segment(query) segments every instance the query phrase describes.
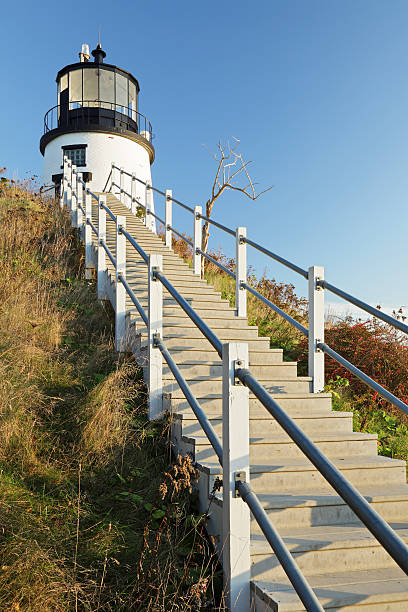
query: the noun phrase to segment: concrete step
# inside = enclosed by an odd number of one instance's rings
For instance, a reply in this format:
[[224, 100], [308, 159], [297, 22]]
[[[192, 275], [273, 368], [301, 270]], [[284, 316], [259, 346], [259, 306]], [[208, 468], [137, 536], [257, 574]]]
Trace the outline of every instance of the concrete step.
[[[272, 396], [287, 413], [291, 416], [297, 415], [300, 410], [307, 414], [311, 414], [316, 411], [327, 410], [328, 413], [331, 409], [331, 394], [313, 394], [308, 392], [284, 393], [277, 392], [271, 394]], [[212, 398], [205, 397], [199, 398], [200, 405], [207, 414], [211, 411], [221, 414], [222, 410], [222, 394]], [[175, 412], [180, 412], [186, 408], [190, 409], [189, 405], [184, 397], [175, 397], [174, 394], [171, 398], [171, 410]], [[249, 406], [250, 404], [250, 415], [256, 409], [258, 414], [263, 414], [271, 418], [266, 408], [254, 397], [250, 395]]]
[[[231, 314], [229, 318], [224, 317], [220, 318], [209, 317], [208, 314], [199, 315], [211, 329], [223, 329], [227, 328], [242, 329], [253, 328], [258, 330], [258, 328], [254, 326], [249, 326], [246, 318], [238, 318]], [[172, 316], [165, 312], [163, 319], [163, 326], [169, 326], [187, 328], [192, 328], [196, 327], [195, 323], [186, 315], [184, 316]]]
[[[395, 568], [395, 562], [383, 547], [366, 528], [355, 525], [347, 525], [337, 524], [326, 526], [310, 527], [306, 529], [281, 530], [280, 534], [302, 572], [307, 575], [324, 573], [329, 568], [338, 568], [344, 571], [375, 570], [379, 567]], [[276, 582], [287, 576], [265, 538], [258, 534], [251, 537], [251, 574], [252, 578]], [[408, 523], [403, 527], [398, 527], [395, 531], [404, 541], [408, 543]]]
[[[360, 524], [355, 514], [343, 500], [333, 491], [332, 495], [325, 490], [316, 489], [311, 492], [297, 491], [280, 491], [279, 495], [265, 494], [259, 494], [259, 498], [270, 519], [278, 530], [285, 528], [299, 528], [322, 525], [334, 525], [338, 523], [349, 524], [349, 523]], [[405, 483], [401, 485], [379, 486], [364, 486], [358, 487], [360, 492], [380, 515], [387, 521], [391, 523], [404, 523], [408, 516], [408, 487]], [[256, 522], [251, 520], [251, 533], [260, 533], [260, 529]]]
[[[291, 415], [299, 427], [307, 434], [311, 434], [315, 432], [326, 433], [332, 433], [334, 430], [336, 433], [352, 431], [352, 413], [336, 411], [331, 412], [323, 411], [315, 411], [313, 414], [305, 416], [303, 411]], [[250, 413], [250, 433], [255, 436], [262, 435], [270, 435], [279, 433], [283, 430], [276, 420], [272, 418], [266, 410], [256, 410], [257, 415], [253, 409]], [[190, 408], [182, 412], [173, 414], [174, 418], [181, 421], [183, 427], [183, 431], [186, 435], [201, 434], [201, 426]], [[206, 414], [216, 431], [221, 433], [222, 429], [222, 415], [220, 411], [216, 413], [206, 411]]]
[[[209, 351], [194, 350], [184, 351], [180, 351], [171, 349], [171, 353], [177, 364], [185, 363], [196, 364], [202, 364], [213, 365], [221, 363], [220, 358], [215, 350]], [[278, 364], [282, 363], [282, 349], [265, 349], [267, 350], [250, 351], [249, 359], [252, 366], [258, 366], [274, 364]]]
[[[258, 338], [258, 328], [249, 326], [248, 327], [235, 329], [236, 328], [219, 328], [216, 333], [220, 340], [241, 342], [245, 342], [250, 339]], [[199, 328], [195, 326], [191, 327], [173, 326], [167, 324], [167, 322], [164, 322], [163, 327], [163, 338], [203, 338], [203, 335]]]
[[[267, 365], [252, 365], [251, 370], [254, 376], [260, 380], [265, 379], [269, 380], [285, 378], [293, 378], [297, 376], [297, 362], [283, 362], [279, 364]], [[222, 362], [213, 365], [201, 364], [179, 363], [179, 369], [181, 373], [186, 380], [195, 380], [205, 378], [213, 378], [222, 379]], [[163, 368], [163, 376], [168, 379], [171, 372], [166, 364]]]
[[[183, 294], [183, 296], [186, 300], [195, 310], [204, 309], [212, 314], [215, 313], [225, 312], [230, 316], [233, 312], [227, 301], [217, 296], [206, 295], [197, 297], [193, 296], [187, 296]], [[163, 297], [163, 308], [170, 307], [179, 309], [183, 312], [181, 308], [173, 297], [171, 297], [165, 290]], [[139, 291], [135, 294], [142, 305], [147, 305], [148, 299], [147, 290], [143, 292]], [[127, 296], [127, 303], [131, 304], [130, 298]], [[131, 314], [133, 311], [131, 308]]]
[[[326, 572], [321, 574], [307, 575], [308, 580], [325, 610], [348, 612], [406, 612], [408, 608], [408, 578], [400, 568], [380, 568], [373, 570]], [[276, 582], [257, 580], [251, 581], [251, 589], [253, 596], [253, 609], [257, 612], [304, 612], [305, 608], [286, 577]]]
[[[251, 486], [258, 495], [278, 491], [293, 492], [299, 491], [307, 495], [308, 491], [324, 491], [329, 494], [333, 494], [333, 489], [306, 457], [298, 459], [291, 457], [284, 457], [277, 461], [273, 460], [267, 463], [252, 463], [250, 467], [250, 476]], [[399, 485], [404, 485], [406, 480], [405, 461], [393, 459], [387, 457], [362, 455], [354, 457], [335, 457], [331, 458], [332, 463], [337, 467], [354, 486], [359, 487]], [[199, 468], [203, 473], [222, 478], [222, 472], [219, 462], [215, 459], [211, 462], [207, 460], [200, 463]]]
[[[354, 432], [345, 432], [337, 434], [323, 433], [313, 433], [310, 437], [319, 449], [329, 458], [347, 456], [376, 456], [377, 446], [377, 435]], [[284, 431], [278, 434], [250, 438], [250, 463], [273, 462], [282, 458], [303, 458], [304, 454]], [[182, 440], [194, 449], [194, 455], [197, 461], [202, 461], [204, 457], [208, 458], [213, 452], [207, 437], [203, 435], [188, 436], [183, 431]]]
[[[272, 383], [264, 382], [263, 386], [272, 393], [306, 393], [310, 391], [311, 379], [307, 377], [296, 377], [298, 378], [276, 380]], [[199, 400], [203, 397], [207, 398], [220, 396], [222, 387], [222, 380], [211, 379], [209, 380], [196, 380], [188, 381], [189, 386], [197, 399]], [[163, 390], [168, 393], [172, 393], [172, 397], [179, 398], [184, 396], [182, 392], [173, 380], [166, 380], [163, 385]], [[250, 391], [250, 397], [253, 395]]]
[[[209, 341], [204, 338], [194, 337], [196, 338], [180, 337], [174, 336], [172, 337], [166, 337], [165, 342], [166, 347], [170, 350], [172, 349], [185, 351], [190, 349], [195, 351], [200, 350], [207, 352], [213, 348]], [[247, 343], [250, 351], [252, 350], [265, 349], [269, 348], [269, 338], [262, 338], [256, 337], [248, 340]], [[307, 391], [309, 391], [308, 387]]]

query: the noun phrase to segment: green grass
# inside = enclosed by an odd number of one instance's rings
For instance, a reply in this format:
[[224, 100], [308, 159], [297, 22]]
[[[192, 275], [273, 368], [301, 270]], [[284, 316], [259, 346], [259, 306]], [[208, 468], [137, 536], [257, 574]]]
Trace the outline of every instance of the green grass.
[[55, 203], [46, 204], [23, 190], [12, 188], [0, 195], [0, 603], [0, 610], [49, 611], [97, 611], [223, 609], [216, 601], [221, 591], [221, 575], [204, 530], [205, 516], [198, 515], [191, 483], [198, 477], [189, 457], [172, 466], [168, 421], [148, 422], [146, 407], [146, 391], [140, 370], [131, 359], [120, 357], [113, 351], [113, 317], [109, 306], [97, 302], [94, 282], [82, 280], [82, 247]]

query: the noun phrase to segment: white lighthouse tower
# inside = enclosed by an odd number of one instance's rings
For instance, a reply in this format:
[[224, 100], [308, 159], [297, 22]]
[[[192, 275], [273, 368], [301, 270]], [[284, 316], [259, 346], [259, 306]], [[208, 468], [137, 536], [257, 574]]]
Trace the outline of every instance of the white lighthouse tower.
[[[71, 159], [83, 174], [83, 179], [90, 184], [94, 192], [103, 192], [113, 163], [130, 174], [136, 174], [137, 178], [144, 182], [151, 181], [151, 165], [154, 161], [155, 153], [152, 143], [152, 130], [150, 122], [139, 111], [139, 84], [136, 78], [126, 70], [103, 62], [106, 55], [99, 43], [92, 53], [94, 61], [90, 61], [89, 46], [84, 44], [79, 55], [80, 61], [66, 66], [59, 71], [56, 78], [57, 86], [57, 104], [46, 113], [44, 120], [44, 133], [40, 141], [40, 150], [44, 157], [43, 176], [43, 184], [54, 182], [57, 188], [61, 181], [64, 155]], [[123, 189], [131, 193], [131, 177], [124, 173]], [[138, 182], [138, 187], [142, 198], [142, 184]]]

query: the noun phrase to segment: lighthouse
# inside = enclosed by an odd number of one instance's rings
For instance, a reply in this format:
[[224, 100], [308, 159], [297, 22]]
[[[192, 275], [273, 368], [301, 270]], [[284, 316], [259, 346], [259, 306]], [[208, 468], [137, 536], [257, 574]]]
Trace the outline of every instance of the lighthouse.
[[[152, 127], [147, 118], [139, 112], [139, 99], [140, 87], [137, 79], [129, 72], [112, 64], [105, 63], [106, 54], [99, 43], [90, 55], [88, 45], [83, 44], [79, 56], [80, 61], [66, 66], [59, 71], [56, 78], [57, 86], [57, 104], [46, 113], [44, 119], [44, 132], [40, 141], [40, 151], [44, 157], [43, 174], [43, 184], [55, 184], [58, 188], [62, 178], [64, 156], [68, 157], [82, 174], [83, 178], [94, 192], [104, 192], [112, 169], [112, 163], [126, 172], [123, 176], [123, 189], [131, 193], [131, 175], [135, 175], [141, 181], [151, 183], [151, 165], [156, 157], [152, 141]], [[136, 190], [136, 198], [143, 198], [142, 183], [138, 182], [139, 195]]]

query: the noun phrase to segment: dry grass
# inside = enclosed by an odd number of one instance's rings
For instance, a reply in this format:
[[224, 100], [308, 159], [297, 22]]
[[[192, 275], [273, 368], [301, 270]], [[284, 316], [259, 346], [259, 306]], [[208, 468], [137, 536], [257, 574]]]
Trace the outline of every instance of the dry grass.
[[56, 202], [44, 202], [24, 188], [3, 186], [0, 196], [0, 593], [0, 609], [29, 612], [74, 611], [181, 610], [217, 609], [213, 592], [220, 573], [215, 572], [215, 562], [204, 532], [205, 517], [196, 516], [189, 483], [195, 477], [193, 467], [184, 463], [175, 470], [169, 470], [170, 450], [167, 422], [148, 423], [145, 406], [146, 391], [138, 369], [131, 360], [120, 358], [113, 352], [111, 311], [96, 301], [93, 282], [82, 280], [82, 248]]

